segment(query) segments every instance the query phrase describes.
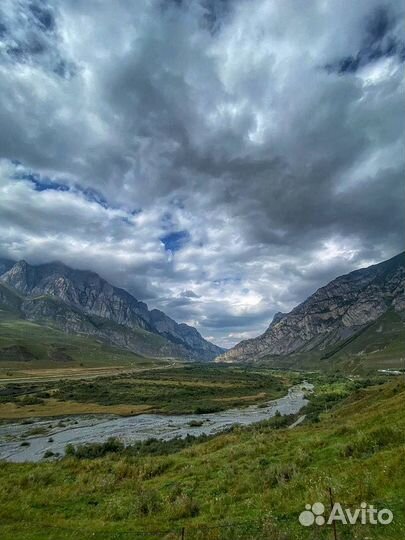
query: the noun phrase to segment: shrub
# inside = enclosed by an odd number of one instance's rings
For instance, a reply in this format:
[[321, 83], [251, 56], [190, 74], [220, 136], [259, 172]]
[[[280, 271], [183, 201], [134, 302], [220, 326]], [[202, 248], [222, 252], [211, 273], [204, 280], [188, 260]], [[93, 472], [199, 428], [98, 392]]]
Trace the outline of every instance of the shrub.
[[47, 429], [48, 428], [39, 426], [40, 427], [37, 427], [33, 428], [26, 433], [26, 436], [30, 436], [41, 435], [45, 434], [47, 431]]
[[373, 430], [367, 433], [360, 434], [356, 440], [346, 445], [343, 450], [343, 455], [346, 457], [353, 457], [357, 458], [369, 456], [387, 447], [404, 443], [404, 434], [399, 430], [395, 430], [389, 427], [382, 427]]
[[170, 512], [172, 517], [176, 519], [183, 519], [197, 516], [200, 511], [199, 507], [197, 503], [193, 498], [186, 494], [180, 494], [172, 503], [171, 510]]
[[119, 439], [111, 438], [106, 442], [102, 443], [88, 443], [75, 447], [69, 443], [65, 448], [65, 455], [69, 457], [85, 458], [89, 459], [101, 457], [108, 453], [122, 454], [126, 456], [138, 456], [167, 455], [178, 452], [183, 449], [196, 444], [208, 440], [214, 437], [203, 434], [199, 436], [188, 435], [184, 438], [178, 437], [166, 441], [152, 438], [144, 441], [140, 441], [126, 447]]
[[258, 432], [262, 432], [264, 428], [277, 429], [281, 429], [286, 427], [291, 424], [295, 420], [296, 416], [294, 415], [282, 415], [278, 410], [275, 415], [269, 419], [258, 422], [247, 427], [248, 430]]
[[188, 425], [191, 427], [198, 427], [202, 426], [204, 422], [202, 421], [195, 420], [191, 420]]
[[22, 476], [19, 482], [20, 487], [25, 488], [31, 487], [32, 488], [45, 487], [51, 485], [55, 483], [55, 477], [52, 471], [48, 469], [44, 469], [35, 469], [31, 472]]
[[144, 441], [140, 441], [126, 447], [125, 454], [133, 456], [156, 455], [167, 455], [175, 453], [183, 449], [201, 442], [207, 441], [209, 437], [203, 434], [199, 436], [187, 435], [185, 438], [177, 437], [166, 441], [153, 438]]
[[118, 439], [111, 436], [106, 442], [102, 443], [88, 443], [79, 445], [75, 448], [74, 446], [70, 444], [66, 446], [65, 452], [67, 456], [72, 456], [78, 458], [78, 459], [99, 458], [111, 453], [119, 453], [124, 451], [125, 447], [123, 443]]
[[266, 483], [271, 487], [276, 487], [283, 484], [287, 483], [293, 479], [296, 473], [296, 469], [294, 465], [290, 464], [277, 464], [269, 467], [267, 471], [263, 471], [264, 478]]
[[206, 414], [218, 412], [221, 410], [219, 407], [212, 406], [214, 407], [206, 406], [207, 407], [201, 406], [197, 406], [194, 411], [194, 414]]
[[161, 498], [158, 492], [154, 490], [145, 490], [140, 492], [136, 500], [135, 507], [136, 513], [140, 516], [148, 516], [153, 514], [159, 511], [161, 507]]
[[294, 415], [288, 415], [282, 416], [280, 412], [278, 411], [277, 411], [274, 417], [271, 418], [268, 422], [269, 427], [273, 429], [279, 429], [283, 428], [287, 426], [291, 423], [294, 418]]
[[25, 396], [18, 400], [18, 402], [19, 404], [24, 406], [28, 405], [32, 405], [43, 404], [44, 402], [44, 400], [38, 397], [34, 396]]
[[140, 479], [150, 479], [162, 475], [170, 466], [172, 462], [166, 461], [157, 463], [148, 460], [143, 466], [140, 473]]
[[[121, 498], [114, 498], [109, 501], [104, 510], [105, 516], [108, 520], [117, 521], [125, 520], [132, 514], [133, 508], [132, 502]], [[94, 505], [94, 501], [89, 501], [89, 503]], [[96, 506], [99, 504], [96, 500]]]

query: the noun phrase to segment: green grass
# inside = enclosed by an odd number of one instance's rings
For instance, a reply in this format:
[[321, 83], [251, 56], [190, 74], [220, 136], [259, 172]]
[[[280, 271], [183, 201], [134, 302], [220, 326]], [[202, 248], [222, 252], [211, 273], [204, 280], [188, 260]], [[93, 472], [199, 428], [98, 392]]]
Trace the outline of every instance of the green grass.
[[[144, 449], [131, 455], [119, 449], [96, 459], [69, 457], [61, 461], [36, 464], [19, 464], [3, 463], [0, 469], [0, 537], [5, 540], [52, 539], [180, 538], [179, 529], [186, 526], [186, 539], [223, 540], [236, 540], [240, 538], [278, 540], [331, 539], [331, 527], [302, 528], [297, 519], [305, 504], [320, 501], [328, 505], [328, 488], [332, 487], [335, 500], [351, 508], [357, 508], [363, 500], [380, 508], [389, 507], [394, 513], [394, 522], [388, 526], [359, 525], [348, 527], [338, 525], [338, 539], [400, 540], [405, 537], [405, 388], [403, 382], [395, 380], [386, 384], [354, 389], [320, 416], [319, 422], [305, 424], [291, 430], [264, 424], [234, 430], [204, 441], [196, 441], [179, 451], [149, 453]], [[198, 529], [203, 526], [225, 525], [231, 522], [250, 522], [245, 527]], [[138, 531], [173, 530], [173, 534], [146, 535]]]
[[398, 313], [393, 311], [389, 311], [369, 326], [365, 331], [359, 334], [357, 338], [340, 349], [336, 355], [339, 359], [341, 364], [347, 371], [351, 370], [352, 372], [370, 367], [375, 369], [396, 368], [405, 368], [405, 323]]
[[206, 365], [188, 365], [174, 370], [161, 370], [147, 371], [129, 376], [121, 375], [109, 378], [108, 385], [104, 379], [79, 382], [66, 381], [60, 384], [55, 395], [57, 399], [99, 403], [103, 405], [125, 403], [149, 405], [156, 411], [167, 413], [203, 413], [217, 411], [245, 404], [260, 403], [285, 395], [287, 387], [285, 379], [263, 371], [256, 373], [237, 367]]
[[403, 316], [393, 311], [389, 310], [373, 323], [362, 329], [356, 334], [345, 341], [332, 346], [322, 351], [316, 350], [304, 353], [298, 353], [283, 357], [265, 357], [259, 360], [259, 364], [274, 368], [306, 370], [318, 370], [324, 372], [338, 372], [347, 374], [363, 376], [375, 372], [379, 369], [405, 369], [405, 322]]
[[[34, 381], [27, 383], [12, 382], [0, 384], [0, 404], [17, 403], [21, 414], [26, 406], [37, 405], [34, 416], [41, 415], [41, 408], [49, 414], [48, 402], [57, 400], [60, 404], [59, 411], [63, 409], [63, 402], [87, 404], [91, 413], [93, 404], [112, 406], [125, 404], [133, 406], [136, 412], [136, 406], [147, 407], [149, 411], [168, 413], [200, 413], [213, 412], [239, 406], [263, 403], [286, 394], [288, 386], [297, 380], [297, 376], [282, 374], [275, 375], [268, 370], [248, 370], [239, 366], [194, 364], [168, 369], [154, 369], [88, 379], [74, 380]], [[3, 410], [0, 405], [0, 418]]]
[[[21, 303], [21, 296], [5, 284], [0, 283], [0, 370], [6, 368], [19, 369], [28, 365], [34, 368], [47, 368], [58, 367], [58, 364], [84, 364], [88, 366], [111, 366], [119, 362], [125, 366], [140, 358], [158, 357], [162, 359], [167, 355], [173, 361], [173, 349], [164, 337], [140, 328], [130, 328], [116, 323], [107, 319], [92, 315], [86, 315], [54, 296], [42, 295], [30, 299], [31, 307], [35, 311], [35, 304], [40, 303], [40, 314], [35, 315], [35, 323], [27, 321], [19, 308]], [[59, 330], [60, 326], [65, 327], [67, 321], [76, 320], [80, 321], [79, 326], [83, 329], [83, 333], [68, 334]], [[104, 343], [119, 343], [110, 347]], [[90, 337], [95, 333], [104, 337]], [[129, 349], [137, 350], [137, 354], [131, 353]]]
[[9, 312], [15, 315], [18, 315], [22, 301], [23, 297], [14, 289], [5, 283], [0, 281], [0, 318], [4, 316], [5, 312]]
[[7, 370], [74, 367], [78, 366], [87, 367], [96, 367], [120, 365], [127, 366], [144, 364], [151, 365], [150, 360], [136, 354], [107, 345], [100, 341], [87, 336], [68, 335], [56, 329], [20, 319], [16, 315], [13, 319], [7, 311], [7, 317], [0, 317], [0, 370]]

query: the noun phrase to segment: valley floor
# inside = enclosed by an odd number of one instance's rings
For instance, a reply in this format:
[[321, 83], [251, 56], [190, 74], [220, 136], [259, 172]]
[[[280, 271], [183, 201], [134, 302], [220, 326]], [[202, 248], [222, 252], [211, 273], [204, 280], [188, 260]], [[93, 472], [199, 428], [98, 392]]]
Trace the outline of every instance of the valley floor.
[[330, 526], [303, 527], [297, 519], [307, 503], [321, 502], [328, 506], [330, 487], [337, 502], [354, 510], [363, 502], [391, 510], [395, 516], [391, 525], [337, 525], [338, 539], [361, 539], [402, 540], [405, 536], [405, 389], [403, 379], [365, 381], [313, 375], [316, 391], [307, 409], [305, 422], [293, 429], [285, 429], [285, 422], [270, 421], [245, 428], [235, 427], [227, 433], [203, 440], [146, 443], [126, 449], [116, 442], [86, 449], [60, 461], [25, 464], [2, 463], [0, 470], [0, 537], [7, 540], [151, 538], [178, 539], [184, 526], [186, 539], [222, 540], [271, 540], [331, 539], [333, 531]]
[[165, 414], [198, 413], [213, 412], [239, 406], [264, 403], [285, 394], [288, 387], [298, 380], [298, 376], [293, 374], [278, 374], [264, 368], [257, 370], [236, 366], [205, 364], [183, 364], [171, 362], [165, 365], [131, 368], [94, 368], [81, 371], [77, 368], [70, 372], [66, 370], [48, 370], [44, 377], [44, 370], [39, 370], [39, 377], [34, 377], [28, 382], [26, 378], [0, 381], [0, 419], [12, 420], [21, 418], [58, 416], [72, 414], [92, 414], [107, 413], [125, 415], [132, 415], [144, 412], [157, 412]]

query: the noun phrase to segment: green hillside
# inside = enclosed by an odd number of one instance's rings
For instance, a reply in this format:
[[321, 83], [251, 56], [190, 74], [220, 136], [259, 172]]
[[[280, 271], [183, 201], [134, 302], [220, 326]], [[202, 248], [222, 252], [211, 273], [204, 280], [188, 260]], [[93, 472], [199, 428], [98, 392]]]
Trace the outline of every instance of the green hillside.
[[[394, 521], [390, 526], [370, 525], [337, 526], [338, 539], [398, 540], [404, 538], [405, 524], [405, 385], [398, 380], [366, 388], [342, 381], [331, 384], [329, 394], [323, 390], [314, 396], [314, 408], [331, 393], [335, 395], [328, 412], [321, 414], [320, 421], [304, 424], [291, 430], [271, 422], [233, 430], [204, 442], [186, 443], [186, 448], [170, 443], [142, 445], [126, 450], [116, 443], [87, 451], [89, 455], [108, 453], [104, 457], [89, 459], [83, 451], [79, 457], [68, 457], [57, 463], [23, 464], [2, 463], [1, 472], [0, 536], [5, 540], [85, 539], [146, 538], [178, 539], [184, 525], [187, 539], [222, 540], [307, 540], [333, 538], [331, 527], [302, 527], [297, 518], [307, 503], [322, 502], [328, 506], [328, 488], [332, 488], [335, 500], [354, 510], [362, 501], [380, 508], [389, 508], [394, 514]], [[350, 386], [350, 394], [342, 401]]]
[[363, 367], [380, 368], [387, 368], [404, 367], [403, 363], [405, 360], [405, 324], [403, 318], [397, 313], [393, 311], [388, 311], [363, 331], [358, 333], [353, 340], [331, 352], [328, 358], [332, 358], [336, 357], [342, 361], [351, 361], [354, 369], [357, 362]]
[[21, 319], [10, 311], [0, 310], [0, 373], [6, 369], [62, 368], [79, 366], [84, 367], [111, 366], [117, 365], [128, 366], [141, 363], [151, 362], [145, 358], [130, 352], [106, 345], [101, 341], [87, 336], [69, 335], [45, 325], [41, 325]]
[[345, 341], [321, 351], [313, 351], [305, 353], [299, 353], [281, 357], [265, 357], [259, 362], [274, 368], [309, 370], [338, 371], [353, 374], [363, 374], [373, 372], [379, 369], [405, 369], [405, 323], [400, 314], [390, 310], [365, 328], [359, 330], [356, 334]]

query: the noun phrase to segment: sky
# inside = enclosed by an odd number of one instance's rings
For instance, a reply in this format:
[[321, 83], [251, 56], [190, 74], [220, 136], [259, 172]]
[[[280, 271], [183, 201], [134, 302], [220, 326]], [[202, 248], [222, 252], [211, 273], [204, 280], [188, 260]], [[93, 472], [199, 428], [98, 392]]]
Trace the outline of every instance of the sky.
[[226, 348], [265, 331], [276, 311], [288, 311], [335, 276], [391, 257], [404, 249], [404, 117], [405, 5], [395, 0], [119, 0], [0, 0], [0, 255], [36, 264], [58, 260], [77, 268], [92, 270], [177, 320], [194, 325], [205, 337]]

